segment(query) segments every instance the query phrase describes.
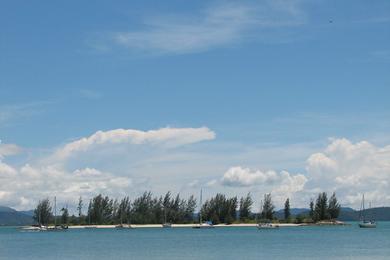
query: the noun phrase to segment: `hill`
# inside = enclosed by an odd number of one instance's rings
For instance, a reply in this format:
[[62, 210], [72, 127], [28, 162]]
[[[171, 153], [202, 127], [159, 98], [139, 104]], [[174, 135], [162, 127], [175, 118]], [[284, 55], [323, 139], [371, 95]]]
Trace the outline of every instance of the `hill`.
[[[378, 208], [373, 208], [365, 210], [365, 214], [368, 218], [372, 218], [378, 221], [390, 221], [390, 207], [376, 207]], [[338, 219], [342, 221], [357, 221], [359, 220], [360, 212], [351, 208], [346, 207], [342, 207], [340, 213], [340, 214]], [[309, 213], [309, 209], [301, 208], [291, 208], [290, 211], [292, 216], [303, 215], [308, 215]], [[275, 212], [275, 216], [279, 219], [283, 219], [284, 217], [284, 210], [282, 209]]]
[[19, 212], [14, 209], [8, 207], [2, 206], [0, 206], [0, 225], [13, 226], [28, 225], [33, 223], [34, 222], [32, 216], [33, 215], [28, 215], [21, 212]]
[[[365, 215], [368, 219], [372, 218], [378, 221], [389, 221], [390, 219], [390, 207], [380, 207], [376, 208], [373, 208], [365, 210]], [[338, 219], [344, 221], [355, 221], [359, 220], [360, 212], [358, 211], [352, 210], [354, 211], [348, 211], [342, 210]]]

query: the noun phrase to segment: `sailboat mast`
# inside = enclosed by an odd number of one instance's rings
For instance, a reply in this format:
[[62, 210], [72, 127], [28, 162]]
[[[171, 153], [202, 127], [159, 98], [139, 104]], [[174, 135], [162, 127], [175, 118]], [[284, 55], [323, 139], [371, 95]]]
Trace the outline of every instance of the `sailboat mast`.
[[56, 211], [56, 195], [54, 198], [54, 226], [56, 226], [56, 214], [57, 216]]
[[201, 225], [202, 221], [202, 212], [201, 214], [202, 206], [202, 190], [201, 188], [200, 195], [200, 202], [199, 217], [199, 222]]
[[364, 213], [365, 209], [364, 198], [364, 193], [363, 195], [362, 205], [363, 209], [362, 215], [363, 217], [363, 221], [365, 221], [365, 211]]

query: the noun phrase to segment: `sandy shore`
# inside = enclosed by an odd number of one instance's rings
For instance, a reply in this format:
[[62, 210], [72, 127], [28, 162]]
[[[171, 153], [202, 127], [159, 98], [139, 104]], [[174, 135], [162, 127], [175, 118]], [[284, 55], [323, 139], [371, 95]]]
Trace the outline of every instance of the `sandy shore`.
[[[69, 226], [69, 229], [100, 228], [99, 229], [115, 228], [117, 226], [115, 225], [78, 225], [76, 226]], [[246, 224], [242, 223], [244, 224], [231, 224], [229, 225], [225, 224], [221, 224], [215, 225], [213, 226], [217, 228], [240, 227], [256, 227], [256, 224]], [[132, 223], [131, 228], [162, 228], [164, 227], [160, 224], [147, 224], [141, 225], [133, 224]], [[198, 224], [172, 224], [171, 228], [191, 228]], [[283, 223], [281, 224], [276, 224], [280, 227], [292, 227], [307, 226], [304, 224]]]

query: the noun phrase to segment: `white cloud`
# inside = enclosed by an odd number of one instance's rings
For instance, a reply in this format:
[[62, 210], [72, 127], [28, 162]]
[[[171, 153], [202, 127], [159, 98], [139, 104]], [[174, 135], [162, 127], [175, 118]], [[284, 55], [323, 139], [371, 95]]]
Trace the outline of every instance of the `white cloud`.
[[5, 179], [3, 178], [11, 177], [16, 175], [16, 170], [12, 167], [0, 161], [0, 179]]
[[372, 201], [378, 205], [390, 204], [390, 146], [378, 147], [366, 141], [354, 143], [346, 139], [334, 139], [323, 152], [311, 155], [307, 161], [307, 174], [309, 181], [307, 184], [307, 189], [320, 188], [325, 191], [336, 191], [341, 197], [344, 203], [358, 207], [362, 194], [365, 193], [368, 200]]
[[165, 147], [175, 147], [183, 145], [195, 143], [206, 140], [211, 140], [215, 138], [215, 133], [206, 127], [196, 128], [171, 128], [167, 127], [156, 130], [143, 131], [131, 129], [118, 129], [107, 131], [99, 131], [88, 137], [82, 138], [67, 144], [56, 152], [54, 156], [57, 159], [62, 160], [78, 152], [85, 152], [97, 146], [107, 144], [111, 145], [122, 144], [139, 145], [143, 144], [156, 145], [161, 145]]
[[[301, 174], [284, 171], [267, 171], [257, 170], [259, 164], [263, 165], [263, 161], [246, 160], [255, 150], [239, 150], [235, 153], [224, 153], [225, 150], [199, 151], [204, 146], [198, 146], [193, 149], [177, 147], [180, 145], [213, 139], [216, 135], [207, 128], [188, 128], [178, 129], [166, 128], [152, 131], [123, 130], [123, 129], [97, 133], [85, 138], [67, 144], [54, 153], [63, 161], [37, 160], [30, 160], [21, 167], [0, 160], [0, 205], [7, 205], [22, 209], [31, 209], [40, 198], [57, 195], [61, 201], [68, 201], [71, 205], [76, 203], [78, 196], [88, 198], [100, 192], [114, 197], [127, 195], [134, 196], [144, 190], [151, 190], [159, 195], [169, 190], [179, 192], [185, 196], [198, 193], [200, 187], [204, 189], [205, 199], [217, 192], [241, 196], [251, 192], [258, 203], [263, 193], [271, 192], [277, 206], [281, 207], [284, 200], [289, 197], [294, 207], [307, 207], [310, 199], [315, 197], [319, 191], [331, 192], [335, 191], [343, 206], [359, 207], [361, 196], [364, 192], [368, 200], [372, 201], [374, 206], [390, 205], [390, 146], [378, 147], [366, 141], [354, 143], [346, 139], [331, 139], [329, 144], [322, 149], [309, 148], [306, 163], [304, 158], [298, 157], [301, 162]], [[288, 162], [282, 152], [274, 152], [264, 158], [282, 157], [266, 167], [271, 168], [284, 166], [282, 162]], [[115, 150], [114, 156], [107, 145], [115, 147], [119, 145], [130, 149]], [[239, 165], [241, 161], [253, 168], [239, 166], [228, 168], [233, 163]], [[273, 147], [264, 149], [264, 157], [267, 149], [272, 152]], [[95, 153], [107, 149], [104, 153]]]
[[[114, 33], [113, 39], [115, 44], [135, 50], [158, 53], [170, 53], [177, 54], [204, 51], [216, 47], [234, 44], [249, 38], [255, 38], [248, 32], [263, 29], [297, 25], [302, 24], [305, 19], [304, 15], [300, 8], [300, 1], [263, 1], [259, 3], [238, 2], [234, 3], [224, 2], [223, 5], [215, 5], [206, 9], [198, 16], [170, 16], [148, 19], [145, 23], [145, 29], [136, 31], [120, 32]], [[263, 31], [260, 35], [264, 38], [271, 33]]]
[[[43, 198], [57, 196], [59, 202], [69, 202], [72, 206], [76, 203], [78, 196], [89, 198], [99, 193], [115, 197], [121, 197], [149, 189], [148, 182], [157, 180], [158, 171], [154, 170], [153, 161], [147, 162], [147, 158], [154, 154], [158, 156], [165, 155], [168, 149], [173, 152], [175, 148], [185, 145], [196, 143], [205, 140], [215, 139], [215, 133], [206, 127], [196, 128], [168, 128], [157, 129], [159, 130], [142, 131], [130, 129], [118, 129], [107, 131], [99, 131], [92, 135], [66, 144], [47, 157], [39, 157], [32, 160], [30, 156], [26, 164], [16, 167], [0, 160], [0, 205], [5, 205], [21, 209], [32, 209], [37, 201]], [[17, 153], [20, 149], [14, 145], [0, 145], [1, 155], [9, 155]], [[118, 149], [121, 151], [112, 155], [113, 149], [118, 146], [126, 148], [130, 147], [135, 149]], [[142, 159], [146, 160], [145, 164], [140, 167], [136, 164]], [[121, 156], [113, 162], [113, 157], [118, 157], [117, 154]]]
[[274, 201], [280, 207], [286, 198], [292, 198], [296, 203], [297, 199], [295, 197], [296, 194], [302, 192], [307, 181], [307, 178], [301, 174], [291, 174], [286, 171], [276, 172], [271, 170], [267, 171], [254, 170], [237, 166], [239, 167], [232, 167], [226, 171], [220, 181], [223, 186], [245, 189], [245, 194], [249, 191], [259, 197], [266, 193], [271, 193]]
[[390, 146], [378, 147], [366, 141], [354, 143], [346, 139], [331, 139], [329, 145], [321, 152], [317, 152], [310, 155], [306, 162], [306, 173], [293, 175], [285, 171], [278, 173], [274, 171], [263, 171], [240, 167], [233, 167], [226, 171], [221, 179], [220, 183], [225, 186], [255, 190], [263, 192], [270, 192], [274, 194], [276, 201], [280, 204], [287, 197], [293, 198], [295, 205], [306, 206], [311, 198], [314, 198], [320, 192], [324, 191], [329, 193], [336, 192], [339, 199], [344, 206], [350, 206], [358, 208], [363, 193], [376, 206], [390, 204]]
[[7, 156], [19, 154], [21, 151], [22, 153], [22, 148], [14, 144], [2, 144], [0, 139], [0, 159], [1, 159]]
[[125, 176], [120, 176], [106, 172], [102, 172], [93, 168], [78, 169], [72, 172], [51, 165], [47, 166], [38, 166], [34, 167], [28, 164], [16, 169], [4, 163], [0, 163], [0, 196], [1, 204], [11, 206], [20, 209], [30, 209], [34, 207], [36, 202], [45, 197], [52, 197], [57, 195], [62, 202], [69, 202], [74, 204], [79, 196], [83, 196], [89, 198], [98, 193], [102, 193], [113, 196], [121, 196], [126, 193], [132, 184], [131, 179]]
[[294, 176], [289, 173], [285, 171], [278, 173], [274, 171], [268, 171], [264, 172], [259, 170], [252, 170], [248, 168], [236, 167], [232, 167], [222, 176], [221, 183], [226, 186], [245, 186], [266, 185], [275, 186], [289, 184], [296, 184], [298, 188], [290, 188], [293, 190], [301, 190], [302, 186], [306, 181], [306, 179], [303, 175], [299, 174]]

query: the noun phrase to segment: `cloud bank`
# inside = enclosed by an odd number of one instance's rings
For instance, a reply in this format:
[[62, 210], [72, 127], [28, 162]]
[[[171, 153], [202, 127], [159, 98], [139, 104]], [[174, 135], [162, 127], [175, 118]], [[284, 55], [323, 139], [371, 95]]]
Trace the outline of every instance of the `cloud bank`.
[[[390, 205], [390, 145], [380, 147], [366, 141], [354, 143], [347, 139], [331, 139], [327, 146], [309, 155], [297, 174], [290, 171], [262, 170], [240, 166], [228, 167], [224, 173], [221, 165], [228, 165], [232, 158], [238, 155], [219, 151], [215, 154], [203, 150], [204, 146], [199, 146], [197, 150], [182, 149], [182, 145], [188, 145], [215, 138], [215, 133], [206, 127], [200, 128], [165, 128], [147, 131], [118, 129], [107, 131], [99, 131], [89, 136], [66, 144], [54, 152], [57, 161], [28, 159], [28, 163], [14, 165], [7, 162], [7, 157], [20, 152], [21, 148], [14, 145], [0, 145], [0, 205], [7, 205], [20, 209], [31, 209], [38, 200], [44, 197], [56, 195], [64, 201], [75, 203], [80, 195], [88, 198], [100, 192], [115, 197], [132, 194], [148, 189], [160, 192], [174, 189], [186, 193], [197, 192], [202, 187], [211, 195], [220, 192], [232, 195], [238, 195], [250, 192], [258, 199], [262, 194], [271, 192], [277, 205], [280, 206], [288, 196], [294, 206], [307, 207], [308, 202], [320, 192], [325, 191], [329, 193], [335, 191], [343, 206], [359, 207], [361, 197], [363, 193], [373, 206]], [[89, 157], [95, 158], [96, 152], [118, 146], [132, 147], [132, 149], [112, 155], [112, 149], [100, 154], [97, 160], [88, 161]], [[113, 164], [111, 160], [119, 156]], [[149, 152], [140, 155], [145, 150]], [[82, 162], [75, 165], [75, 161]]]
[[280, 203], [283, 196], [285, 198], [293, 196], [302, 203], [306, 202], [315, 197], [318, 193], [324, 191], [329, 192], [336, 192], [344, 205], [358, 207], [363, 193], [364, 193], [368, 201], [372, 201], [374, 205], [390, 205], [390, 146], [378, 147], [366, 141], [354, 143], [344, 138], [339, 139], [332, 139], [329, 145], [321, 152], [311, 154], [306, 162], [306, 173], [293, 175], [286, 171], [277, 172], [272, 170], [268, 171], [252, 170], [248, 168], [238, 167], [232, 167], [226, 171], [220, 181], [223, 186], [252, 188], [256, 187], [264, 193], [272, 192], [277, 198]]
[[358, 205], [364, 192], [367, 200], [372, 201], [374, 205], [390, 204], [390, 146], [378, 147], [366, 141], [354, 143], [344, 138], [342, 139], [333, 139], [323, 152], [313, 154], [308, 158], [306, 168], [308, 177], [310, 180], [307, 185], [309, 189], [315, 188], [338, 192], [342, 196], [345, 203], [352, 205]]
[[[67, 143], [46, 158], [40, 158], [31, 161], [21, 166], [13, 166], [5, 162], [7, 156], [13, 155], [23, 151], [20, 147], [10, 144], [0, 144], [0, 204], [14, 207], [18, 209], [31, 209], [37, 201], [43, 198], [57, 196], [63, 201], [75, 204], [79, 196], [88, 198], [96, 194], [101, 193], [116, 197], [127, 195], [139, 189], [147, 189], [147, 182], [141, 187], [135, 187], [131, 172], [124, 163], [131, 157], [136, 156], [137, 151], [148, 150], [154, 150], [158, 147], [163, 147], [162, 153], [176, 149], [184, 145], [188, 145], [203, 141], [215, 139], [215, 133], [206, 127], [194, 128], [172, 128], [168, 127], [155, 130], [143, 131], [131, 129], [117, 129], [106, 131], [99, 131], [89, 136]], [[89, 165], [88, 156], [102, 150], [108, 149], [106, 153], [101, 154], [102, 158], [98, 157], [103, 168], [110, 168], [109, 164], [112, 158], [110, 154], [112, 147], [123, 146], [133, 147], [132, 154], [121, 154], [120, 159], [123, 163], [119, 166], [115, 165], [108, 170], [103, 170]], [[78, 160], [83, 162], [81, 166], [73, 163]]]

